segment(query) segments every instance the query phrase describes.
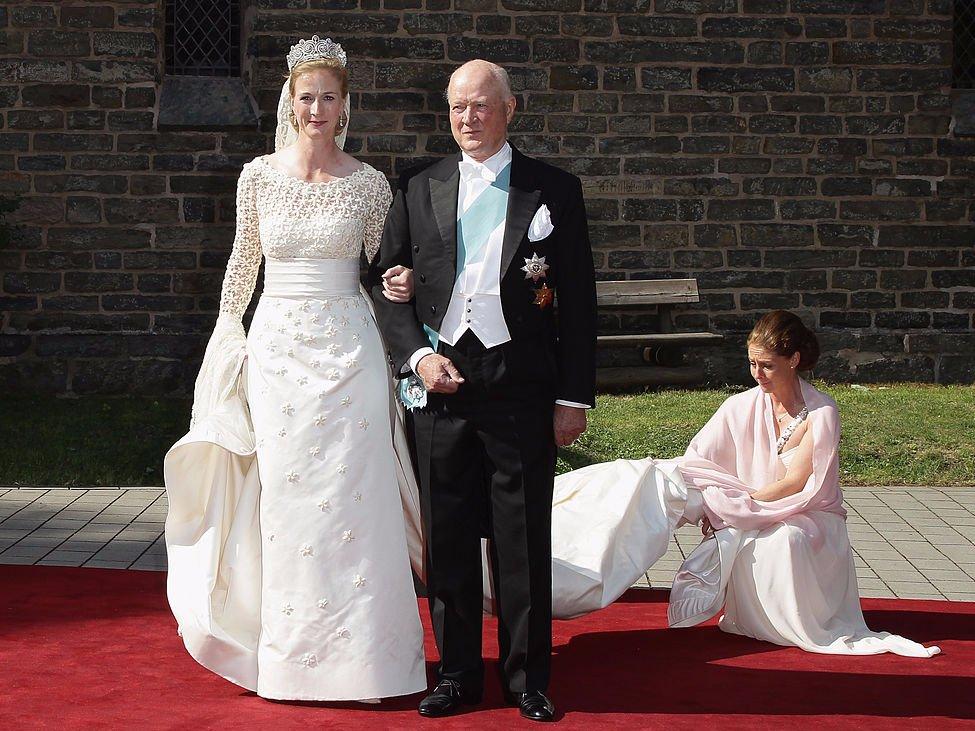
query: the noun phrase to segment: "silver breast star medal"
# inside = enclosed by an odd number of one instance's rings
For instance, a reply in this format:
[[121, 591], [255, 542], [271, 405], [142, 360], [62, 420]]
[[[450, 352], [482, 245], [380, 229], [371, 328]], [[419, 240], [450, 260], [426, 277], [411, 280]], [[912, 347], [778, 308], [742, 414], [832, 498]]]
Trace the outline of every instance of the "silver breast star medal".
[[537, 283], [541, 279], [546, 278], [546, 273], [550, 266], [545, 261], [545, 257], [539, 257], [534, 251], [531, 258], [525, 257], [525, 266], [521, 267], [522, 271], [526, 272], [525, 280], [530, 279]]

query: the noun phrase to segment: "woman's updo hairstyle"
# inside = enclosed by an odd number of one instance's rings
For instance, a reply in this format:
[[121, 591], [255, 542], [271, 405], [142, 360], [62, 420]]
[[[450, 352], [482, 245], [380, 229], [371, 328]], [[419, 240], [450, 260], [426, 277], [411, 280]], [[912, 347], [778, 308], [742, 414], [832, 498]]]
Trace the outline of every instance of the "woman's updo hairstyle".
[[768, 351], [787, 358], [798, 352], [801, 356], [797, 369], [803, 371], [810, 370], [817, 362], [820, 352], [818, 341], [815, 334], [793, 313], [782, 310], [774, 310], [761, 317], [756, 323], [747, 339], [747, 345], [760, 347]]
[[314, 71], [323, 70], [331, 72], [340, 83], [342, 98], [348, 97], [349, 90], [349, 82], [347, 69], [338, 58], [321, 58], [310, 60], [297, 64], [288, 75], [290, 95], [293, 99], [295, 92], [295, 85], [298, 78], [303, 75]]

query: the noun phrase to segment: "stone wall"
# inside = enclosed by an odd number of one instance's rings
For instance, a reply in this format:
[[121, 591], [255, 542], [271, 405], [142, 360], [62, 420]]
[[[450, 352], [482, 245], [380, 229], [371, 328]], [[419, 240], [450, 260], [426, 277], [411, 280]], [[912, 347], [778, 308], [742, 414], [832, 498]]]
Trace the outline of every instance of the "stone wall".
[[[0, 9], [0, 196], [19, 199], [9, 242], [0, 251], [0, 388], [67, 393], [187, 393], [217, 307], [222, 271], [232, 242], [234, 182], [242, 162], [269, 150], [286, 51], [297, 38], [316, 32], [340, 40], [352, 58], [353, 130], [347, 149], [390, 175], [453, 150], [442, 92], [451, 69], [468, 58], [485, 57], [508, 67], [520, 102], [511, 140], [523, 150], [578, 174], [585, 186], [597, 267], [602, 278], [697, 277], [703, 301], [678, 313], [678, 326], [726, 331], [734, 349], [759, 312], [776, 307], [795, 309], [822, 332], [826, 355], [816, 375], [839, 380], [974, 381], [975, 377], [975, 140], [951, 132], [951, 0], [257, 0], [244, 5], [245, 82], [260, 112], [260, 129], [159, 128], [159, 93], [163, 77], [163, 3], [145, 2], [6, 2]], [[746, 377], [738, 352], [700, 350], [716, 380]], [[644, 327], [639, 316], [603, 326]]]

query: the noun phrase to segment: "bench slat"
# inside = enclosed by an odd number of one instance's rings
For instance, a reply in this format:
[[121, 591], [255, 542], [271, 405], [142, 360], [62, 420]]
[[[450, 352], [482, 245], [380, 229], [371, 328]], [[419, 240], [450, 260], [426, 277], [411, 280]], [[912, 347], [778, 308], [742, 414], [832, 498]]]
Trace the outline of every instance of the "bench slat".
[[618, 306], [660, 304], [675, 304], [700, 301], [696, 279], [671, 279], [669, 280], [639, 280], [601, 281], [596, 284], [598, 306]]
[[597, 337], [597, 341], [600, 346], [632, 346], [671, 345], [682, 344], [686, 345], [699, 344], [713, 344], [722, 341], [724, 337], [720, 334], [707, 332], [676, 332], [669, 333], [628, 334], [618, 335], [601, 335]]

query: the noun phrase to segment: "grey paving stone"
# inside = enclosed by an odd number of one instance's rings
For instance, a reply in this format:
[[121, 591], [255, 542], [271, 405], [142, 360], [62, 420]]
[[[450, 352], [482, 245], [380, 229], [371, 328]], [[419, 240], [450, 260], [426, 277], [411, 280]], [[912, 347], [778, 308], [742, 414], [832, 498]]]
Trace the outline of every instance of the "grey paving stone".
[[940, 592], [965, 593], [975, 593], [975, 579], [968, 577], [964, 580], [938, 579], [940, 578], [930, 577], [930, 581]]
[[143, 556], [130, 566], [131, 569], [139, 570], [162, 571], [167, 569], [166, 557], [151, 557]]
[[40, 557], [34, 556], [9, 555], [6, 551], [0, 554], [0, 564], [11, 565], [34, 565]]
[[30, 534], [17, 542], [17, 546], [28, 547], [42, 547], [53, 548], [64, 542], [65, 537], [43, 536], [38, 536], [34, 534]]
[[107, 544], [107, 540], [85, 540], [74, 538], [67, 540], [58, 547], [62, 550], [89, 552], [93, 554]]
[[97, 568], [102, 568], [125, 569], [131, 565], [132, 561], [127, 561], [105, 560], [93, 558], [84, 563], [84, 567]]
[[90, 553], [83, 552], [63, 551], [52, 551], [52, 552], [37, 562], [40, 565], [77, 566], [81, 566], [91, 557]]
[[6, 539], [10, 538], [15, 539], [19, 539], [27, 535], [31, 532], [30, 529], [24, 528], [14, 528], [0, 527], [0, 539]]
[[971, 546], [958, 545], [960, 546], [945, 545], [940, 547], [940, 550], [943, 554], [957, 563], [964, 563], [975, 562], [975, 549]]
[[38, 546], [29, 546], [23, 545], [19, 541], [3, 551], [0, 557], [32, 557], [36, 560], [50, 551], [52, 547]]
[[885, 581], [887, 585], [897, 596], [907, 598], [921, 594], [940, 594], [937, 588], [927, 581]]

